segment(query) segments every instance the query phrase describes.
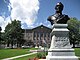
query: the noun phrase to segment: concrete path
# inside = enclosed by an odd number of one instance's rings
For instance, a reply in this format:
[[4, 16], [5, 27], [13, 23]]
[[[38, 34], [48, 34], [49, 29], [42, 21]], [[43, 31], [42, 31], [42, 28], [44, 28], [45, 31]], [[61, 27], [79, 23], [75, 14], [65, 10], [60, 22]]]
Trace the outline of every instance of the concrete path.
[[4, 60], [10, 60], [22, 57], [34, 54], [38, 53], [36, 52], [31, 53], [22, 55], [9, 58], [1, 59]]

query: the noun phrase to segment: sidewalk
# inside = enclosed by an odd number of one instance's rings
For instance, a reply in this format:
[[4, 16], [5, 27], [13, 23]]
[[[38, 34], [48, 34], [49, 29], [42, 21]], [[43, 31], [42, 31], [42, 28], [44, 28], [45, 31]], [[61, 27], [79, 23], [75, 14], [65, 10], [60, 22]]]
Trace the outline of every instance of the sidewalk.
[[22, 55], [9, 58], [1, 59], [4, 60], [10, 60], [22, 57], [34, 54], [38, 53], [36, 52], [31, 53]]

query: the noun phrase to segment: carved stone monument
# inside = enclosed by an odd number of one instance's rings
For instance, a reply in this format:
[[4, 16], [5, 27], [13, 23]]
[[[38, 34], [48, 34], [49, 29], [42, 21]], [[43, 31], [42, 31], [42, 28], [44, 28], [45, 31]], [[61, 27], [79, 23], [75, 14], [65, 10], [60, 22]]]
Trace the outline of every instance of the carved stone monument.
[[77, 60], [79, 59], [75, 56], [74, 49], [72, 49], [69, 41], [69, 30], [67, 28], [68, 24], [66, 24], [69, 19], [68, 15], [62, 14], [63, 7], [64, 7], [62, 3], [60, 2], [58, 2], [55, 8], [56, 12], [55, 14], [50, 16], [48, 19], [48, 21], [50, 21], [53, 28], [52, 29], [51, 35], [52, 39], [50, 49], [48, 51], [48, 55], [46, 56], [46, 60]]

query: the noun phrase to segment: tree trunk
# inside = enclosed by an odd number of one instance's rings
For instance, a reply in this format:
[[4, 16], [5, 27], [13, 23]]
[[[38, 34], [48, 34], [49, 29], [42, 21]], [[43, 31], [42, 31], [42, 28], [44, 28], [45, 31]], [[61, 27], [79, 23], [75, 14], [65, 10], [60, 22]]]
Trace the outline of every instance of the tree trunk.
[[13, 41], [11, 41], [11, 47], [13, 50]]
[[10, 43], [10, 42], [8, 40], [7, 45], [8, 48]]
[[75, 48], [75, 41], [73, 39], [73, 48]]

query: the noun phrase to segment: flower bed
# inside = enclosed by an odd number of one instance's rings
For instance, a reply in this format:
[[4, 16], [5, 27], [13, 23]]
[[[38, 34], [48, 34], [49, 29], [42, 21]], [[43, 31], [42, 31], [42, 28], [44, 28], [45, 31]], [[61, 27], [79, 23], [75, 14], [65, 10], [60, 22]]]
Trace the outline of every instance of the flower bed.
[[35, 57], [36, 58], [30, 58], [27, 60], [39, 60], [39, 59]]

